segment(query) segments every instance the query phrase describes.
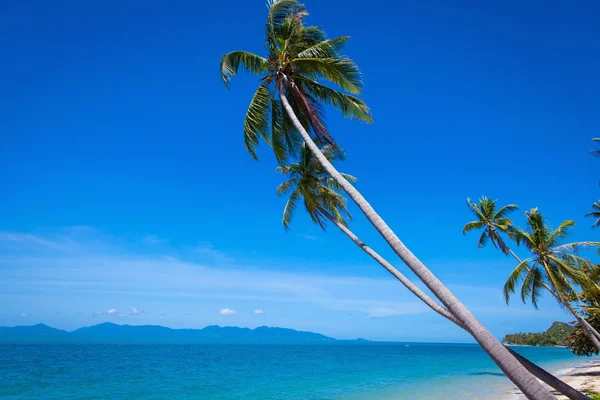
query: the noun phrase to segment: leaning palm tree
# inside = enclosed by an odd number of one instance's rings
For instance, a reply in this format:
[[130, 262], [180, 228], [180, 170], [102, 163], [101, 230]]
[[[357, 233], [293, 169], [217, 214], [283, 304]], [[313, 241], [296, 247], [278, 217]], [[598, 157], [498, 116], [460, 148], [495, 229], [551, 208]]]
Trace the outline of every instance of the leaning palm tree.
[[[363, 242], [350, 230], [347, 221], [351, 220], [351, 216], [346, 206], [346, 200], [341, 193], [338, 185], [326, 172], [306, 146], [302, 146], [298, 161], [285, 166], [278, 167], [277, 171], [283, 173], [287, 179], [278, 187], [277, 192], [280, 196], [289, 194], [284, 210], [282, 221], [285, 229], [289, 230], [297, 205], [302, 203], [311, 220], [325, 231], [327, 222], [333, 223], [360, 248], [382, 266], [410, 291], [434, 311], [463, 329], [467, 330], [461, 322], [445, 308], [432, 299], [384, 258]], [[585, 400], [589, 398], [585, 395], [515, 352], [507, 348], [527, 370], [544, 382], [573, 400]], [[320, 149], [330, 162], [343, 159], [343, 153], [327, 145]], [[355, 182], [356, 178], [350, 175], [341, 173], [348, 181]]]
[[[358, 68], [352, 61], [339, 53], [348, 37], [327, 40], [321, 28], [303, 25], [306, 14], [305, 7], [295, 0], [271, 0], [268, 4], [265, 44], [268, 57], [262, 57], [249, 52], [237, 51], [226, 54], [221, 61], [221, 73], [224, 83], [228, 85], [232, 76], [236, 75], [240, 66], [250, 72], [262, 76], [260, 84], [251, 101], [244, 123], [244, 133], [246, 148], [256, 158], [255, 149], [261, 138], [272, 145], [277, 161], [283, 163], [289, 155], [296, 155], [303, 141], [330, 176], [345, 191], [394, 251], [460, 322], [461, 321], [482, 347], [505, 373], [530, 399], [550, 399], [554, 398], [517, 360], [401, 241], [355, 187], [342, 176], [320, 151], [314, 138], [335, 146], [335, 142], [323, 123], [324, 105], [332, 106], [348, 117], [370, 122], [371, 114], [365, 103], [353, 95], [360, 93], [362, 85]], [[327, 81], [339, 87], [341, 92], [321, 82]]]
[[574, 242], [562, 245], [562, 241], [568, 236], [568, 228], [575, 225], [574, 221], [569, 220], [563, 221], [557, 229], [551, 230], [548, 226], [542, 214], [535, 208], [525, 213], [527, 220], [529, 232], [514, 227], [512, 234], [518, 245], [522, 244], [532, 253], [532, 257], [521, 261], [511, 273], [504, 287], [503, 293], [507, 303], [521, 282], [521, 298], [524, 303], [528, 298], [536, 309], [543, 290], [547, 290], [573, 315], [595, 345], [600, 349], [600, 335], [575, 309], [570, 303], [577, 298], [576, 285], [585, 288], [593, 284], [582, 270], [595, 267], [590, 261], [580, 256], [578, 252], [591, 247], [600, 247], [600, 242]]
[[592, 204], [593, 211], [590, 212], [585, 215], [587, 217], [593, 217], [595, 220], [592, 226], [594, 228], [599, 227], [600, 225], [600, 201], [598, 201]]
[[496, 204], [497, 200], [492, 200], [484, 196], [478, 200], [478, 204], [474, 203], [467, 197], [467, 204], [469, 208], [477, 218], [477, 220], [469, 222], [463, 227], [463, 234], [475, 229], [479, 229], [484, 228], [478, 243], [479, 248], [484, 247], [490, 240], [496, 248], [501, 250], [506, 256], [510, 253], [514, 254], [506, 244], [502, 238], [501, 233], [506, 233], [512, 228], [512, 221], [506, 217], [507, 215], [518, 208], [516, 204], [509, 204], [496, 211]]

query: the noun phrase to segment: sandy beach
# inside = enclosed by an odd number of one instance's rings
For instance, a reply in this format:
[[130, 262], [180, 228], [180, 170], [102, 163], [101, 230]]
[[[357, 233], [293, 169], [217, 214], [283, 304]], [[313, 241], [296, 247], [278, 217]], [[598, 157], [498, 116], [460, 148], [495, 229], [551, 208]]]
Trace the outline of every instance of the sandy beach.
[[[600, 393], [600, 362], [596, 361], [592, 362], [588, 361], [579, 366], [571, 368], [567, 371], [560, 371], [556, 374], [564, 381], [573, 387], [581, 391]], [[557, 391], [552, 391], [559, 399], [568, 399], [566, 396], [560, 395]], [[516, 392], [517, 396], [511, 398], [521, 399], [525, 399], [525, 396]], [[505, 400], [509, 397], [503, 397]]]

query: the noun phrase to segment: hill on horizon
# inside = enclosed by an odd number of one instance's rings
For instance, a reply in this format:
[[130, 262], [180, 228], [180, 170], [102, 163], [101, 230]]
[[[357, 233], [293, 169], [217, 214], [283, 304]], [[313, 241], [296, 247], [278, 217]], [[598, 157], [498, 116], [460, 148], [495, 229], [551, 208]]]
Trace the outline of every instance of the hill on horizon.
[[574, 331], [574, 327], [566, 323], [555, 321], [545, 332], [508, 334], [504, 337], [503, 342], [509, 345], [547, 346], [564, 346], [566, 338]]
[[229, 326], [221, 327], [214, 324], [201, 329], [174, 329], [157, 325], [120, 325], [109, 322], [99, 324], [80, 328], [70, 332], [50, 327], [44, 324], [38, 324], [30, 326], [0, 327], [0, 343], [27, 344], [194, 344], [322, 344], [345, 343], [361, 343], [369, 341], [363, 339], [349, 340], [340, 340], [317, 333], [276, 327], [261, 326], [254, 329]]

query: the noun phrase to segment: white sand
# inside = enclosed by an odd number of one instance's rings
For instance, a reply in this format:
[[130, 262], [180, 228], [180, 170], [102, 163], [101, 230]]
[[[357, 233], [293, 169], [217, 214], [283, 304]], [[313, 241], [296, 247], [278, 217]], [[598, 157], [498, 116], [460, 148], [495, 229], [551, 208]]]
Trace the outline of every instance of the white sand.
[[[579, 391], [588, 391], [600, 393], [600, 363], [596, 362], [593, 363], [587, 362], [586, 363], [574, 368], [564, 376], [561, 377], [562, 380]], [[558, 399], [569, 399], [565, 396], [561, 395], [557, 392], [553, 390]], [[525, 399], [525, 397], [521, 394], [515, 397], [519, 399]]]

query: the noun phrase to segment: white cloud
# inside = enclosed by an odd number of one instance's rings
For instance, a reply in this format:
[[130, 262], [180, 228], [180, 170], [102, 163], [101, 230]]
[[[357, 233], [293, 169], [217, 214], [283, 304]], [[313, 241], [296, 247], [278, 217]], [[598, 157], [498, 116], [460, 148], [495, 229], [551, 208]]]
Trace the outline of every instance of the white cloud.
[[237, 314], [237, 311], [233, 309], [225, 308], [224, 308], [220, 310], [220, 315], [227, 316], [229, 316]]
[[259, 315], [263, 315], [265, 313], [264, 310], [260, 309], [256, 309], [255, 311], [254, 309], [254, 314]]
[[104, 314], [104, 313], [100, 311], [96, 311], [92, 313], [91, 316], [92, 317], [97, 317]]
[[28, 317], [32, 315], [31, 313], [22, 313], [21, 312], [20, 317]]
[[216, 261], [226, 263], [230, 263], [234, 261], [234, 259], [221, 251], [217, 250], [212, 244], [208, 243], [209, 244], [200, 244], [195, 248], [195, 252], [202, 255], [207, 256], [212, 259]]
[[310, 235], [306, 235], [302, 234], [303, 235], [298, 235], [301, 237], [305, 239], [313, 241], [317, 241], [318, 239], [319, 238]]
[[109, 309], [107, 312], [108, 315], [115, 315], [119, 313], [120, 312], [116, 309], [112, 308], [113, 309]]
[[139, 315], [145, 313], [144, 309], [133, 307], [131, 311], [130, 315], [133, 316]]

